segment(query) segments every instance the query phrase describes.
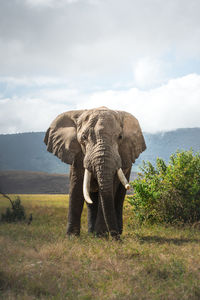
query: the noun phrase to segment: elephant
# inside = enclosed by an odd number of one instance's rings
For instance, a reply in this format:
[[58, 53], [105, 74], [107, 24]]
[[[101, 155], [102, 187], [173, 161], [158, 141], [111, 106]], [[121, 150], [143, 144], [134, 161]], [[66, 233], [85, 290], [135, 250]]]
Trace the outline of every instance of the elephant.
[[63, 162], [70, 165], [70, 177], [69, 206], [67, 228], [67, 235], [80, 235], [81, 216], [85, 199], [87, 204], [88, 214], [88, 232], [93, 233], [99, 236], [105, 235], [109, 235], [115, 239], [119, 239], [123, 229], [123, 206], [126, 190], [130, 188], [129, 182], [132, 164], [146, 148], [145, 141], [138, 120], [128, 112], [111, 110], [105, 107], [94, 108], [96, 109], [82, 110], [75, 110], [62, 113], [52, 122], [45, 135], [44, 142], [47, 146], [47, 150], [55, 155]]

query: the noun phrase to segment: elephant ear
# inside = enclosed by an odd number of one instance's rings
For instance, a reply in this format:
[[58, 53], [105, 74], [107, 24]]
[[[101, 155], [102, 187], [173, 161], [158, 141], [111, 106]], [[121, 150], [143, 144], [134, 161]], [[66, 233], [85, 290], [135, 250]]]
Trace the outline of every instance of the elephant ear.
[[123, 138], [122, 143], [120, 146], [119, 150], [122, 161], [122, 166], [123, 168], [127, 168], [131, 166], [139, 156], [146, 148], [146, 146], [144, 138], [138, 121], [134, 116], [129, 113], [121, 111], [117, 112], [119, 113], [122, 123], [123, 131]]
[[80, 110], [78, 111], [71, 111], [63, 113], [57, 116], [57, 117], [52, 123], [48, 129], [44, 138], [44, 142], [47, 146], [47, 150], [55, 155], [62, 161], [68, 164], [72, 164], [76, 155], [81, 152], [81, 148], [77, 140], [77, 135], [76, 124], [77, 120], [84, 110]]

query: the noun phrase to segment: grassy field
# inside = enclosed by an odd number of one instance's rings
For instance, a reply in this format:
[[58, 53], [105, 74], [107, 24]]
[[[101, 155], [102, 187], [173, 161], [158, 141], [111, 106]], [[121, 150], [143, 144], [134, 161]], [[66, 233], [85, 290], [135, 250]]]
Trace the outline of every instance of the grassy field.
[[[133, 219], [130, 206], [126, 203], [124, 211], [124, 231], [121, 242], [97, 238], [87, 235], [86, 209], [84, 209], [82, 220], [82, 230], [81, 237], [65, 238], [68, 197], [61, 195], [20, 195], [27, 214], [33, 213], [33, 220], [31, 224], [21, 223], [14, 224], [0, 223], [0, 299], [80, 299], [84, 300], [107, 299], [200, 299], [200, 231], [198, 226], [180, 228], [176, 227], [152, 226], [139, 226]], [[0, 212], [4, 211], [9, 204], [8, 200], [0, 197]]]

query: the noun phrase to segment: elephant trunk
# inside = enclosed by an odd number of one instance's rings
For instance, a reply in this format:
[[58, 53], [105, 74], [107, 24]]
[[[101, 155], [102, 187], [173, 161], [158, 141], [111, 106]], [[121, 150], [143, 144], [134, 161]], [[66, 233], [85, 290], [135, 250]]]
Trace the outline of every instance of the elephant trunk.
[[118, 226], [117, 219], [114, 202], [113, 189], [113, 185], [115, 172], [109, 171], [105, 169], [100, 167], [99, 169], [97, 166], [96, 171], [97, 180], [99, 188], [99, 199], [101, 203], [103, 214], [107, 228], [111, 235], [112, 236], [116, 238], [119, 237], [119, 230]]

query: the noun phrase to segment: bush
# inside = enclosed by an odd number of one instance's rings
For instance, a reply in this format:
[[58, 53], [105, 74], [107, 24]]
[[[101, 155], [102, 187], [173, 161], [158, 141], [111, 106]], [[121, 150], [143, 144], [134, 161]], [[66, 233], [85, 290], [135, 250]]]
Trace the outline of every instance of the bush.
[[169, 223], [174, 223], [178, 222], [189, 223], [200, 221], [200, 154], [198, 153], [194, 154], [192, 150], [188, 151], [178, 151], [170, 157], [168, 166], [161, 158], [157, 158], [156, 164], [155, 168], [150, 162], [143, 162], [143, 166], [140, 168], [142, 172], [135, 181], [131, 183], [134, 190], [133, 196], [130, 196], [128, 201], [133, 206], [135, 214], [141, 222], [146, 221], [153, 223], [160, 223], [164, 222]]
[[22, 221], [26, 219], [25, 211], [23, 206], [21, 205], [21, 201], [19, 197], [15, 198], [17, 199], [13, 201], [6, 195], [6, 199], [7, 197], [10, 201], [12, 206], [11, 209], [9, 208], [6, 209], [6, 212], [1, 214], [1, 221], [4, 222], [11, 222]]

